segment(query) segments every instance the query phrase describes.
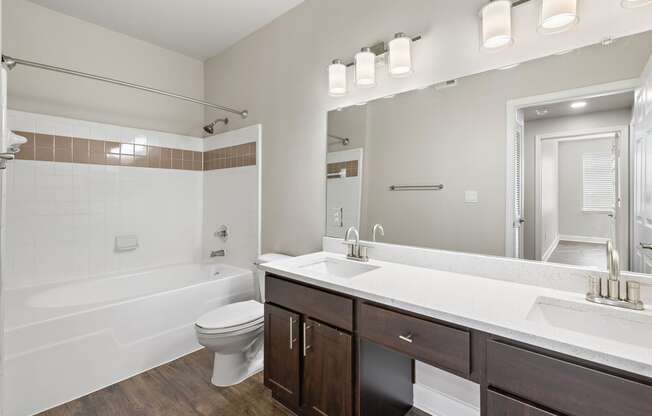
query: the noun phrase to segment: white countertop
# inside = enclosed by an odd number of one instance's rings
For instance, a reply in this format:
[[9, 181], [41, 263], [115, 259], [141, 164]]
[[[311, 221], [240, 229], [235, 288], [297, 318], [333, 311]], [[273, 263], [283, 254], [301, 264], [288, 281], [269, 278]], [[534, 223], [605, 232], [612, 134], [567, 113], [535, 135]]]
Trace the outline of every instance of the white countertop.
[[364, 263], [378, 268], [350, 278], [338, 278], [309, 271], [301, 267], [328, 258], [347, 261], [344, 255], [324, 252], [318, 252], [298, 257], [264, 264], [260, 268], [287, 278], [427, 316], [595, 362], [652, 378], [652, 344], [647, 345], [647, 337], [635, 344], [617, 341], [617, 333], [623, 329], [616, 327], [616, 320], [606, 320], [603, 337], [600, 328], [593, 328], [592, 334], [575, 331], [527, 319], [534, 305], [543, 297], [572, 303], [577, 311], [588, 310], [606, 317], [613, 316], [632, 321], [641, 331], [652, 331], [652, 311], [632, 311], [592, 304], [585, 301], [583, 295], [569, 292], [469, 275], [374, 260]]

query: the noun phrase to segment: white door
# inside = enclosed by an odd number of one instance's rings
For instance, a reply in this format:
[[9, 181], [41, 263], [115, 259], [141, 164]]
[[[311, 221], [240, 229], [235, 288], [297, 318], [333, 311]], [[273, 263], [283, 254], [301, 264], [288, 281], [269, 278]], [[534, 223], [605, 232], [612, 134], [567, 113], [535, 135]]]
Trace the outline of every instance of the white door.
[[652, 58], [641, 76], [642, 85], [636, 92], [631, 129], [634, 169], [634, 196], [633, 200], [634, 206], [633, 213], [634, 217], [631, 264], [632, 271], [646, 273], [652, 273], [652, 101]]

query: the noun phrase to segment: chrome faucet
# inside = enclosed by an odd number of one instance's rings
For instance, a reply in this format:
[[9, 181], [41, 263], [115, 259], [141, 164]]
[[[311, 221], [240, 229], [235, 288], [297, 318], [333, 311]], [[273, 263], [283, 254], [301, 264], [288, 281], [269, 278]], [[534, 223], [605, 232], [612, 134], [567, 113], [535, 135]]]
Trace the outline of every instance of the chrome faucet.
[[620, 262], [618, 252], [613, 246], [613, 242], [608, 240], [606, 246], [608, 277], [606, 281], [606, 293], [603, 293], [603, 282], [601, 278], [596, 276], [591, 276], [589, 280], [589, 290], [586, 296], [587, 301], [601, 304], [637, 310], [644, 310], [644, 305], [640, 298], [640, 283], [635, 281], [627, 281], [625, 285], [625, 290], [621, 290]]
[[372, 231], [372, 241], [375, 242], [377, 241], [376, 236], [377, 231], [380, 231], [380, 233], [383, 237], [385, 235], [383, 226], [380, 224], [375, 224]]
[[[345, 235], [344, 244], [348, 245], [347, 254], [347, 258], [352, 260], [361, 261], [365, 262], [368, 261], [367, 250], [367, 246], [361, 245], [359, 242], [359, 233], [356, 227], [352, 226], [347, 229]], [[349, 238], [351, 233], [355, 233], [355, 240], [351, 241]]]
[[211, 250], [210, 257], [210, 258], [219, 257], [225, 257], [225, 251], [223, 248], [222, 250], [212, 251]]

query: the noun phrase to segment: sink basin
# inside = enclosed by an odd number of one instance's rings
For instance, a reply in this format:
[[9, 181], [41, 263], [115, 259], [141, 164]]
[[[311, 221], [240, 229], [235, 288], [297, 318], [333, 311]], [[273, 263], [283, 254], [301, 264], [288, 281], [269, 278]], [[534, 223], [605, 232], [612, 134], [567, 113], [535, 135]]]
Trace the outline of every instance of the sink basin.
[[528, 313], [527, 320], [549, 325], [554, 327], [637, 346], [648, 348], [652, 348], [652, 316], [647, 312], [635, 312], [617, 309], [610, 307], [544, 297], [539, 297]]
[[327, 277], [348, 278], [352, 278], [361, 274], [377, 269], [379, 267], [366, 264], [349, 261], [327, 258], [316, 262], [300, 266], [300, 268], [307, 272], [312, 272]]

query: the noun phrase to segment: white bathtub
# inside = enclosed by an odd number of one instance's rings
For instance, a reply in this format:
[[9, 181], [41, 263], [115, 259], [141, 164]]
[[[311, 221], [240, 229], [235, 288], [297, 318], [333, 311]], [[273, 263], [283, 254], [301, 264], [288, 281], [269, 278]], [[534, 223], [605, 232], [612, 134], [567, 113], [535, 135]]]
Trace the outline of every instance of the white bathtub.
[[182, 356], [200, 348], [195, 338], [194, 323], [199, 316], [209, 310], [228, 303], [254, 298], [253, 271], [225, 265], [207, 265], [189, 264], [142, 271], [125, 275], [83, 280], [71, 283], [9, 290], [5, 291], [6, 308], [5, 323], [5, 345], [4, 408], [6, 416], [19, 416], [30, 415], [66, 402]]

